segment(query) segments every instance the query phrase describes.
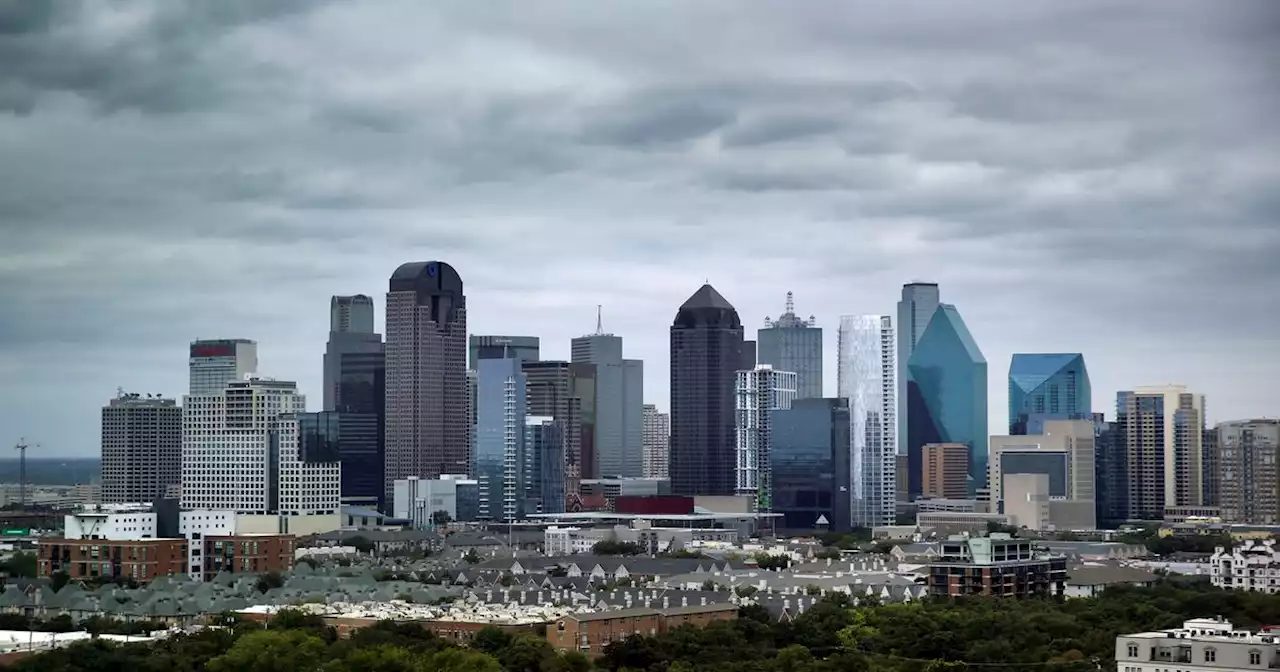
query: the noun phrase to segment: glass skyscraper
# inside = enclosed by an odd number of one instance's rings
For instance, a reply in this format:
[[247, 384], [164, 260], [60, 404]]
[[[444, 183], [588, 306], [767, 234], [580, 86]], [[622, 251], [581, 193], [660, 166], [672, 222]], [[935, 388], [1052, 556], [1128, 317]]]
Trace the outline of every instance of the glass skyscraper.
[[787, 292], [785, 312], [775, 320], [766, 319], [766, 327], [757, 331], [756, 356], [751, 361], [772, 366], [775, 370], [795, 372], [797, 376], [797, 398], [821, 398], [823, 394], [823, 333], [820, 327], [815, 326], [815, 318], [800, 319], [795, 313], [792, 292]]
[[892, 318], [886, 315], [842, 316], [838, 336], [838, 396], [848, 400], [851, 426], [850, 482], [851, 486], [852, 524], [856, 527], [870, 527], [893, 524], [896, 517], [896, 471], [897, 461], [896, 342]]
[[929, 322], [939, 306], [940, 294], [937, 283], [910, 283], [903, 286], [900, 300], [897, 305], [896, 337], [897, 341], [897, 414], [898, 432], [897, 445], [900, 452], [909, 446], [908, 436], [909, 414], [907, 386], [909, 377], [907, 367], [917, 343], [924, 333]]
[[988, 413], [987, 362], [955, 306], [941, 303], [917, 343], [907, 366], [908, 430], [909, 496], [913, 502], [921, 493], [922, 446], [932, 443], [958, 443], [968, 446], [970, 461], [970, 492], [985, 486], [987, 477]]
[[1062, 354], [1019, 354], [1012, 355], [1008, 377], [1008, 419], [1010, 435], [1042, 435], [1044, 420], [1091, 420], [1091, 388], [1083, 355], [1078, 353]]
[[523, 516], [525, 503], [524, 450], [527, 401], [526, 394], [526, 378], [519, 359], [482, 359], [478, 362], [476, 447], [472, 475], [478, 481], [479, 497], [479, 518], [485, 520], [513, 520]]
[[850, 452], [848, 403], [844, 399], [823, 398], [819, 399], [796, 399], [790, 409], [773, 411], [770, 420], [772, 512], [783, 515], [778, 527], [791, 530], [812, 530], [824, 520], [832, 531], [846, 531], [851, 529], [850, 510], [849, 456]]

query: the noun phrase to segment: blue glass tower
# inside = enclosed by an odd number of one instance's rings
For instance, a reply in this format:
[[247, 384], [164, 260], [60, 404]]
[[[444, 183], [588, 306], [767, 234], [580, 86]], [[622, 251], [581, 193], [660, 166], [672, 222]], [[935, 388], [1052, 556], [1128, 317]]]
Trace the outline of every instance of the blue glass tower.
[[1044, 420], [1091, 420], [1091, 387], [1083, 355], [1078, 353], [1062, 354], [1013, 354], [1008, 375], [1008, 419], [1010, 435], [1042, 435]]
[[479, 484], [479, 519], [494, 521], [519, 519], [524, 513], [525, 495], [524, 484], [526, 407], [526, 378], [519, 359], [482, 359], [478, 362], [476, 416], [476, 444], [472, 474]]
[[987, 476], [988, 418], [987, 362], [954, 305], [940, 304], [915, 347], [907, 366], [908, 422], [908, 495], [913, 502], [922, 493], [922, 447], [929, 443], [959, 443], [968, 446], [970, 491], [986, 486]]

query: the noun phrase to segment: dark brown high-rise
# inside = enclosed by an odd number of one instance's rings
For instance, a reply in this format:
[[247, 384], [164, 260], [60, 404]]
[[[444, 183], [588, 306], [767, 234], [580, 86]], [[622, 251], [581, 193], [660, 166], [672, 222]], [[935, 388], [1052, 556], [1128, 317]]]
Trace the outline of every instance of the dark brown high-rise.
[[670, 331], [670, 474], [672, 493], [682, 495], [735, 495], [736, 475], [734, 390], [736, 370], [753, 368], [754, 362], [746, 362], [742, 324], [734, 307], [708, 283], [703, 286], [681, 306]]
[[393, 481], [414, 476], [432, 479], [442, 474], [465, 474], [470, 472], [471, 450], [468, 428], [467, 335], [465, 300], [462, 278], [450, 265], [438, 261], [405, 263], [390, 278], [386, 309], [385, 410], [385, 485], [387, 501], [391, 502]]

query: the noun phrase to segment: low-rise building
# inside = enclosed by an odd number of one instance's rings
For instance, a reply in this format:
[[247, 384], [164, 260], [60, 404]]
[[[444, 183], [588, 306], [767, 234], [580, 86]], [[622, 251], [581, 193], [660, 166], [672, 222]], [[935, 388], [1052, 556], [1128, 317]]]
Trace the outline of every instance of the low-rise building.
[[635, 636], [655, 636], [672, 628], [688, 625], [704, 627], [713, 622], [736, 620], [738, 616], [738, 606], [731, 603], [682, 606], [663, 609], [637, 607], [566, 615], [547, 628], [547, 640], [556, 649], [578, 651], [589, 656], [601, 656], [608, 645]]
[[1007, 534], [994, 533], [986, 537], [953, 536], [937, 544], [937, 556], [928, 564], [928, 584], [931, 594], [938, 596], [995, 595], [1000, 596], [1023, 597], [1035, 594], [1063, 595], [1066, 578], [1066, 556], [1051, 553], [1032, 540], [1015, 538]]
[[1209, 561], [1211, 582], [1214, 586], [1225, 589], [1265, 592], [1272, 595], [1280, 592], [1280, 549], [1277, 549], [1273, 540], [1268, 539], [1264, 541], [1246, 541], [1232, 548], [1217, 547]]
[[1239, 672], [1280, 667], [1280, 634], [1269, 630], [1258, 632], [1236, 630], [1230, 622], [1220, 618], [1203, 618], [1185, 621], [1182, 628], [1130, 634], [1121, 634], [1116, 639], [1115, 659], [1117, 672], [1135, 672], [1153, 670], [1175, 669], [1185, 672]]
[[170, 576], [184, 573], [187, 559], [187, 539], [134, 539], [128, 540], [64, 538], [60, 539], [40, 539], [37, 550], [39, 577], [49, 577], [61, 572], [73, 579], [113, 581], [130, 579], [138, 583], [144, 583], [161, 576]]

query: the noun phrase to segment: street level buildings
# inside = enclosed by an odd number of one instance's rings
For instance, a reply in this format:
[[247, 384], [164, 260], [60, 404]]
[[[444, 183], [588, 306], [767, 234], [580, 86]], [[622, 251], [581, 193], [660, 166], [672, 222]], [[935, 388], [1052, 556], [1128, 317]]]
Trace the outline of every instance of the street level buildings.
[[709, 284], [704, 284], [679, 309], [670, 329], [670, 388], [671, 410], [670, 479], [673, 494], [732, 496], [736, 489], [736, 459], [734, 393], [736, 370], [754, 368], [754, 363], [744, 367], [743, 328], [736, 309]]
[[772, 475], [770, 455], [771, 445], [771, 421], [773, 412], [789, 409], [796, 398], [797, 375], [793, 372], [778, 371], [765, 363], [752, 369], [737, 371], [735, 389], [736, 495], [751, 499], [755, 512], [772, 512]]
[[472, 463], [471, 432], [468, 411], [466, 303], [462, 278], [448, 263], [435, 261], [405, 263], [390, 277], [386, 314], [386, 362], [384, 499], [391, 500], [394, 481], [414, 476], [433, 478], [442, 474], [467, 473]]
[[874, 527], [893, 524], [896, 518], [897, 414], [897, 340], [891, 316], [885, 315], [842, 316], [838, 334], [838, 396], [848, 400], [850, 417], [852, 522], [855, 527]]
[[168, 487], [181, 483], [182, 451], [182, 410], [174, 399], [122, 391], [102, 409], [101, 466], [101, 495], [103, 503], [124, 503], [153, 502], [163, 498]]
[[258, 367], [257, 346], [256, 342], [246, 339], [211, 339], [191, 342], [189, 349], [189, 384], [188, 393], [193, 396], [219, 394], [224, 390], [227, 383], [236, 380], [243, 380], [246, 376], [257, 372]]
[[1117, 393], [1117, 431], [1125, 466], [1124, 475], [1127, 491], [1127, 519], [1162, 520], [1166, 508], [1203, 505], [1203, 463], [1204, 397], [1190, 392], [1185, 386], [1167, 385], [1138, 388]]
[[669, 479], [669, 459], [670, 419], [668, 414], [660, 412], [654, 404], [645, 404], [642, 411], [643, 420], [644, 461], [643, 478]]
[[[988, 409], [987, 362], [955, 306], [941, 303], [914, 347], [907, 366], [908, 422], [909, 426], [907, 452], [913, 477], [919, 473], [921, 446], [932, 443], [964, 444], [969, 450], [969, 489], [972, 494], [986, 486], [987, 467]], [[909, 480], [910, 497], [913, 501], [921, 492], [919, 480]]]
[[1224, 522], [1263, 525], [1280, 525], [1280, 421], [1272, 418], [1221, 422], [1212, 433], [1216, 436], [1219, 459], [1217, 470], [1219, 486], [1219, 505]]
[[598, 319], [595, 333], [571, 339], [571, 361], [576, 364], [589, 364], [595, 366], [595, 387], [594, 460], [584, 477], [618, 477], [639, 478], [643, 472], [643, 360], [623, 358], [623, 338], [605, 332]]
[[755, 362], [772, 366], [775, 370], [795, 372], [797, 377], [797, 398], [821, 398], [823, 394], [823, 332], [812, 315], [806, 319], [796, 316], [793, 294], [787, 291], [785, 311], [776, 320], [765, 319], [766, 326], [757, 332]]
[[1045, 420], [1091, 420], [1091, 387], [1083, 355], [1078, 353], [1062, 354], [1019, 354], [1012, 355], [1008, 377], [1008, 419], [1010, 435], [1029, 434], [1041, 434]]

